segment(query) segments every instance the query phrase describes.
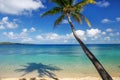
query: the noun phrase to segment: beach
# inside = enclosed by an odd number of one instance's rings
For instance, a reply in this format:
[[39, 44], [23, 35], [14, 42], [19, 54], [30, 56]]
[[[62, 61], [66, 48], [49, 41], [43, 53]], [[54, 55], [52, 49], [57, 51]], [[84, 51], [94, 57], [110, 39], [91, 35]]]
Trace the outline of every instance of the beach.
[[[18, 80], [24, 78], [25, 78], [28, 80], [29, 80], [34, 77], [38, 80], [42, 79], [51, 80], [56, 80], [53, 78], [57, 78], [60, 80], [101, 80], [101, 79], [98, 73], [92, 64], [86, 56], [80, 47], [81, 46], [75, 45], [0, 45], [0, 69], [0, 80]], [[88, 47], [100, 61], [103, 65], [105, 68], [114, 79], [115, 80], [120, 80], [120, 56], [119, 51], [120, 45], [88, 45]]]
[[[57, 78], [60, 80], [103, 80], [97, 77], [91, 77], [87, 76], [89, 77], [76, 78]], [[1, 80], [19, 80], [23, 78], [2, 78], [4, 79], [0, 79]], [[36, 80], [54, 80], [56, 79], [46, 78], [36, 78]], [[120, 77], [113, 77], [114, 80], [120, 80]], [[30, 78], [26, 78], [26, 80], [30, 80]]]

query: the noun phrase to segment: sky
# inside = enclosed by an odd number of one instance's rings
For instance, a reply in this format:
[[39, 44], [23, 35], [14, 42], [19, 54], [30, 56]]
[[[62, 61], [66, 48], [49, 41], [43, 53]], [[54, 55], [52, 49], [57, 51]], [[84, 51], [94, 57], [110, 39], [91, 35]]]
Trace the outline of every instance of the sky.
[[[24, 43], [43, 44], [77, 44], [77, 42], [74, 38], [69, 25], [67, 19], [64, 19], [61, 24], [56, 27], [55, 29], [53, 28], [54, 22], [57, 18], [60, 15], [47, 16], [43, 18], [39, 17], [46, 11], [47, 11], [55, 6], [57, 6], [53, 3], [52, 3], [48, 0], [0, 0], [0, 42], [7, 42]], [[85, 6], [82, 12], [90, 21], [92, 25], [92, 28], [89, 28], [85, 22], [84, 20], [82, 25], [76, 22], [73, 19], [73, 23], [76, 29], [76, 31], [79, 37], [87, 44], [120, 44], [120, 9], [119, 11], [120, 5], [120, 0], [96, 0], [97, 3], [94, 5], [89, 5]], [[82, 0], [75, 0], [75, 4], [76, 3]]]

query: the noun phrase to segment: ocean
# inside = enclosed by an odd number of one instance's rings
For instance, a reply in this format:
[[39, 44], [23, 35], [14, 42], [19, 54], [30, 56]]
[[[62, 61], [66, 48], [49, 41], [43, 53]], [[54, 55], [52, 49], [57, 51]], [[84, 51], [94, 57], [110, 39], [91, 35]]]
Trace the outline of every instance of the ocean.
[[[47, 77], [72, 77], [91, 76], [99, 76], [96, 70], [92, 64], [86, 56], [83, 51], [79, 45], [70, 45], [66, 44], [58, 45], [38, 45], [24, 44], [26, 45], [18, 44], [14, 44], [12, 45], [0, 45], [0, 78], [11, 77], [31, 76], [35, 77], [37, 76], [42, 77], [46, 76]], [[114, 77], [119, 77], [120, 75], [120, 45], [118, 44], [93, 44], [95, 45], [89, 44], [91, 45], [87, 45], [87, 46], [91, 51], [98, 59], [103, 65], [110, 75]]]

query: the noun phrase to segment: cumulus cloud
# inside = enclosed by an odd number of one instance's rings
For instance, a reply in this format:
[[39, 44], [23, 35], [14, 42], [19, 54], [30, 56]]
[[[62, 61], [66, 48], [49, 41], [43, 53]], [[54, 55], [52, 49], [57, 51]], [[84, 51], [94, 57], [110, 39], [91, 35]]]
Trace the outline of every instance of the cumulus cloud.
[[31, 32], [35, 32], [37, 30], [33, 27], [32, 27], [29, 29], [26, 28], [22, 29], [23, 34], [24, 33]]
[[[72, 33], [64, 35], [60, 35], [56, 33], [46, 33], [48, 34], [44, 34], [38, 35], [37, 34], [36, 39], [41, 40], [64, 40], [62, 41], [67, 42], [69, 40], [74, 38]], [[85, 31], [79, 30], [76, 31], [76, 32], [78, 35], [82, 40], [86, 40], [85, 33]]]
[[18, 27], [18, 26], [17, 22], [13, 19], [13, 21], [10, 21], [8, 17], [3, 17], [0, 21], [0, 29], [6, 29], [4, 28], [14, 29]]
[[77, 30], [76, 32], [79, 37], [83, 40], [87, 40], [85, 33], [85, 31], [81, 30]]
[[4, 32], [3, 35], [6, 36], [11, 39], [23, 39], [27, 37], [27, 33], [25, 32], [18, 33], [10, 32]]
[[23, 14], [30, 13], [34, 10], [36, 10], [40, 8], [44, 8], [44, 6], [41, 1], [42, 0], [0, 0], [0, 13], [4, 13], [8, 14], [17, 15]]
[[91, 30], [87, 30], [87, 36], [92, 38], [96, 39], [100, 36], [101, 32], [101, 30], [97, 29], [89, 29]]
[[2, 25], [0, 25], [0, 30], [2, 30], [6, 28]]
[[23, 42], [32, 41], [34, 40], [30, 37], [29, 38], [29, 33], [32, 33], [30, 32], [32, 28], [30, 29], [25, 28], [23, 29], [22, 30], [20, 33], [8, 32], [3, 32], [3, 35], [8, 37], [10, 39], [20, 39], [22, 43]]
[[20, 42], [27, 42], [28, 43], [34, 41], [32, 38], [28, 37], [25, 38], [21, 40], [23, 41]]
[[105, 23], [103, 24], [107, 23], [120, 22], [120, 17], [116, 17], [115, 20], [111, 20], [107, 18], [106, 18], [102, 20], [101, 19], [101, 23]]
[[[74, 41], [76, 41], [73, 35], [73, 33], [66, 34], [64, 35], [60, 35], [56, 33], [47, 33], [45, 34], [40, 34], [36, 36], [36, 40], [39, 40], [41, 42], [45, 42], [58, 43], [70, 43]], [[81, 38], [80, 39], [84, 40], [82, 41], [87, 41], [88, 39], [89, 38], [94, 39], [94, 40], [98, 38], [99, 36], [100, 38], [101, 32], [102, 34], [101, 30], [97, 29], [90, 29], [85, 31], [83, 30], [76, 30], [77, 35]]]
[[46, 33], [44, 34], [40, 34], [35, 37], [36, 39], [37, 40], [41, 42], [42, 43], [65, 43], [67, 41], [64, 41], [69, 39], [65, 36], [67, 35], [60, 35], [56, 33]]
[[107, 1], [103, 0], [98, 2], [97, 1], [97, 5], [100, 7], [107, 7], [111, 4]]
[[112, 39], [109, 37], [104, 37], [104, 40], [110, 41]]
[[41, 40], [57, 40], [61, 38], [62, 40], [62, 35], [58, 35], [57, 33], [47, 33], [45, 34], [38, 35], [37, 34], [36, 39]]
[[31, 28], [30, 29], [31, 32], [35, 32], [37, 30], [33, 27]]
[[118, 17], [117, 16], [116, 21], [120, 22], [120, 17]]
[[36, 38], [38, 40], [43, 40], [44, 39], [41, 35], [37, 35]]
[[106, 18], [102, 20], [101, 23], [108, 23], [113, 22], [109, 19]]
[[106, 32], [102, 32], [102, 35], [106, 35]]
[[29, 29], [25, 28], [23, 30], [22, 28], [22, 33], [25, 33], [29, 31], [27, 30]]
[[106, 32], [110, 32], [114, 31], [110, 28], [106, 29]]
[[114, 36], [114, 33], [111, 33], [108, 35], [113, 36]]

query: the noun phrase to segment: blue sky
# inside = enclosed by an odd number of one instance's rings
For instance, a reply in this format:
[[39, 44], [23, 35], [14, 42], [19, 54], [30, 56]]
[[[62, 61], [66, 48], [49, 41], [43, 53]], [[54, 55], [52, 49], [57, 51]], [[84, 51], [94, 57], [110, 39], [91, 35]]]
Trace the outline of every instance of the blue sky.
[[[45, 44], [75, 44], [77, 43], [72, 34], [71, 31], [70, 27], [67, 21], [67, 19], [63, 20], [63, 22], [54, 29], [53, 28], [54, 21], [56, 20], [59, 15], [52, 16], [48, 16], [43, 18], [40, 17], [41, 14], [55, 6], [56, 5], [52, 3], [47, 0], [0, 0], [0, 42], [9, 42], [26, 43]], [[85, 43], [90, 44], [95, 44], [114, 43], [119, 44], [120, 42], [120, 9], [119, 11], [120, 5], [120, 0], [96, 0], [97, 4], [95, 5], [89, 5], [85, 7], [82, 13], [89, 19], [92, 25], [92, 28], [89, 28], [85, 22], [81, 25], [73, 20], [73, 23], [76, 29], [76, 31], [79, 36]], [[79, 1], [81, 0], [76, 0], [76, 4]]]

